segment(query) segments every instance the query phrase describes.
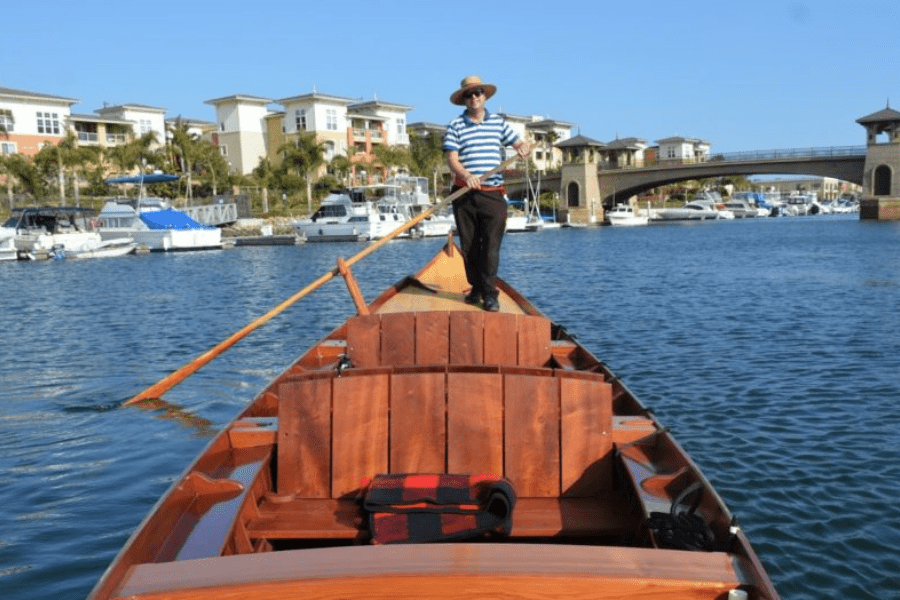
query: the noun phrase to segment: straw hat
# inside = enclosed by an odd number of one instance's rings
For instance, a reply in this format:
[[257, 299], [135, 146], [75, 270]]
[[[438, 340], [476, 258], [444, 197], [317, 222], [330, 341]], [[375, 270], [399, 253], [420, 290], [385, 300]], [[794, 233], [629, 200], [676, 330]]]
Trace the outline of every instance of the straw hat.
[[453, 104], [460, 105], [466, 105], [463, 96], [467, 91], [477, 88], [483, 88], [487, 99], [491, 98], [496, 92], [498, 88], [494, 85], [484, 83], [479, 76], [472, 75], [464, 78], [461, 82], [461, 87], [450, 96], [450, 100]]

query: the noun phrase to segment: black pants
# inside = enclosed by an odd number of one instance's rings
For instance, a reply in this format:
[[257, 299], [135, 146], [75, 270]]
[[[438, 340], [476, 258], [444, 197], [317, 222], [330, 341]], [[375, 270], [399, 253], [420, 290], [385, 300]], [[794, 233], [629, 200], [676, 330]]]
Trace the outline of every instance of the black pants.
[[484, 297], [498, 297], [496, 285], [499, 263], [500, 248], [506, 225], [507, 205], [501, 194], [472, 189], [453, 203], [454, 216], [464, 259], [467, 279], [474, 291]]

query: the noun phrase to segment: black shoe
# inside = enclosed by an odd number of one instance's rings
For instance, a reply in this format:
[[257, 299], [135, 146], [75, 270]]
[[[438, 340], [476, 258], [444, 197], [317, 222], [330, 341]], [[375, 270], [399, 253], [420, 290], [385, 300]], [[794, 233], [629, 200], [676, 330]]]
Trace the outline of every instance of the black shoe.
[[494, 312], [498, 312], [500, 308], [498, 300], [496, 297], [489, 296], [484, 298], [484, 305], [483, 307], [485, 311]]
[[469, 294], [465, 296], [464, 301], [466, 304], [475, 305], [480, 304], [482, 297], [481, 293], [474, 290], [472, 290]]

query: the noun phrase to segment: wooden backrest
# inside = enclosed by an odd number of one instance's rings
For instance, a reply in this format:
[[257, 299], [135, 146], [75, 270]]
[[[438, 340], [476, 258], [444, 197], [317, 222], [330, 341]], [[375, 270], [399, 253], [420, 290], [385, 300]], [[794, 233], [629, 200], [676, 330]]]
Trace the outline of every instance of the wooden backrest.
[[278, 492], [308, 498], [335, 498], [355, 493], [363, 479], [382, 473], [500, 473], [512, 481], [520, 497], [588, 496], [611, 485], [612, 387], [598, 375], [531, 368], [451, 367], [349, 369], [342, 375], [299, 375], [280, 384], [276, 392], [279, 397]]
[[488, 364], [539, 367], [547, 365], [551, 355], [550, 320], [544, 317], [531, 315], [502, 313], [487, 313], [480, 311], [431, 311], [415, 313], [387, 313], [352, 317], [347, 324], [347, 351], [352, 364], [361, 368], [391, 366], [441, 364], [439, 365]]

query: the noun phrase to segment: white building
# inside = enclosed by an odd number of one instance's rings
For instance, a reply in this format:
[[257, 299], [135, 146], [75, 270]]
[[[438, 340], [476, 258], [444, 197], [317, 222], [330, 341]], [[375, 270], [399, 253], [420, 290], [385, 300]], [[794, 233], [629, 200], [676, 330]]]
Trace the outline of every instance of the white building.
[[0, 135], [0, 154], [11, 154], [18, 153], [33, 156], [47, 143], [58, 144], [67, 134], [72, 105], [76, 104], [78, 100], [64, 97], [7, 88], [0, 88], [0, 125], [5, 131], [5, 135]]
[[152, 133], [156, 143], [154, 147], [165, 145], [167, 138], [165, 118], [166, 109], [137, 104], [123, 104], [125, 105], [105, 106], [94, 111], [102, 117], [131, 123], [135, 140], [148, 133]]
[[704, 140], [677, 136], [663, 139], [657, 140], [658, 148], [657, 160], [661, 163], [670, 162], [677, 162], [681, 163], [690, 162], [703, 162], [708, 158], [709, 152], [711, 146], [709, 142]]
[[212, 143], [218, 146], [220, 152], [230, 166], [232, 173], [249, 174], [259, 163], [260, 159], [267, 157], [267, 140], [266, 119], [272, 113], [267, 107], [273, 100], [255, 96], [237, 94], [221, 98], [206, 100], [205, 104], [212, 105], [216, 113], [216, 131], [210, 135]]

